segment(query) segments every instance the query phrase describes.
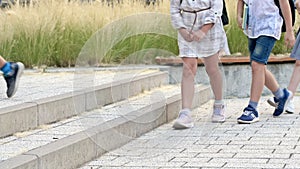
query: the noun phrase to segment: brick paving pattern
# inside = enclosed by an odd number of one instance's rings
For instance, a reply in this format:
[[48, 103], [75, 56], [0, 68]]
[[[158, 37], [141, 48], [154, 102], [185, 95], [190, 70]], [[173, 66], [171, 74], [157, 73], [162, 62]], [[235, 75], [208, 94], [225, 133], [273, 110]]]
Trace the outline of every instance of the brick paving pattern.
[[210, 118], [212, 110], [212, 100], [192, 112], [195, 119], [195, 127], [187, 130], [172, 130], [172, 123], [165, 124], [150, 132], [111, 152], [107, 153], [99, 158], [81, 167], [81, 169], [141, 169], [172, 169], [187, 168], [191, 169], [220, 168], [243, 168], [247, 169], [252, 168], [266, 168], [270, 169], [289, 168], [300, 168], [300, 122], [299, 113], [300, 107], [298, 103], [300, 102], [300, 97], [296, 97], [295, 100], [297, 113], [291, 114], [284, 114], [277, 118], [272, 117], [273, 108], [266, 103], [267, 97], [263, 97], [259, 105], [260, 121], [251, 125], [243, 124], [237, 124], [236, 119], [241, 113], [244, 107], [248, 104], [248, 99], [233, 99], [227, 100], [227, 120], [224, 124], [211, 123]]

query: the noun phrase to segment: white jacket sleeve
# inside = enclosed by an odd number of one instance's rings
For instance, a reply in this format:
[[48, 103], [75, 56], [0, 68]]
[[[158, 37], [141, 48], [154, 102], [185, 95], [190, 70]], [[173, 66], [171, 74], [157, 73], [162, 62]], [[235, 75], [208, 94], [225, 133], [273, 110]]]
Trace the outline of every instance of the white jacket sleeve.
[[207, 16], [205, 18], [205, 23], [203, 24], [216, 23], [217, 19], [221, 17], [222, 15], [223, 5], [223, 1], [221, 0], [211, 0], [211, 7], [207, 13]]
[[171, 18], [172, 26], [176, 29], [182, 28], [186, 28], [186, 26], [184, 24], [183, 19], [180, 13], [180, 0], [171, 0], [170, 6], [170, 10]]

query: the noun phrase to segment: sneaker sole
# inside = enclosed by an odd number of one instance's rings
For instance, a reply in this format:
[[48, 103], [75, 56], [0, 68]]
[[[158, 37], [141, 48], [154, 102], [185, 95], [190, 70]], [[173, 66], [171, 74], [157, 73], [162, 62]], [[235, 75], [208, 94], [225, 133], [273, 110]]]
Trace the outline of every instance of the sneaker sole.
[[173, 124], [173, 128], [176, 129], [186, 129], [194, 127], [194, 124], [192, 123], [187, 124], [183, 124], [178, 122], [176, 122]]
[[212, 119], [212, 123], [224, 123], [226, 120], [226, 118], [224, 118], [220, 120], [216, 120]]
[[259, 121], [259, 118], [256, 118], [251, 121], [244, 121], [239, 119], [236, 121], [240, 124], [251, 124]]
[[277, 107], [276, 103], [273, 102], [269, 100], [267, 100], [268, 104], [274, 107]]
[[212, 123], [223, 123], [227, 120], [212, 120]]
[[286, 113], [290, 114], [294, 114], [294, 112], [287, 110], [286, 109]]
[[18, 88], [20, 76], [22, 75], [24, 70], [24, 66], [23, 63], [19, 62], [15, 63], [17, 64], [19, 68], [18, 67], [18, 72], [16, 77], [15, 88], [13, 91], [12, 95], [8, 98], [11, 98], [15, 94]]

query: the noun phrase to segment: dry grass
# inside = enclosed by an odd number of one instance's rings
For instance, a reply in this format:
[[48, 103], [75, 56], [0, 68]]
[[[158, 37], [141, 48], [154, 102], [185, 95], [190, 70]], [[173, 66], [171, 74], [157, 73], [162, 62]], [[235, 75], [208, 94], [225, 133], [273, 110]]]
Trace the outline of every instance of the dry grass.
[[1, 40], [5, 39], [7, 38], [3, 38], [3, 34], [6, 34], [8, 29], [10, 33], [10, 38], [13, 33], [21, 30], [25, 30], [27, 35], [27, 33], [30, 34], [38, 30], [53, 31], [54, 29], [55, 23], [60, 22], [62, 30], [66, 25], [75, 25], [81, 27], [87, 27], [96, 30], [100, 27], [113, 21], [131, 15], [139, 13], [148, 12], [169, 12], [169, 7], [167, 3], [161, 3], [157, 6], [145, 8], [143, 3], [132, 2], [132, 0], [126, 0], [120, 5], [116, 4], [113, 8], [96, 1], [92, 5], [88, 3], [81, 3], [77, 2], [69, 3], [59, 0], [45, 0], [38, 3], [38, 4], [32, 7], [24, 7], [16, 5], [12, 9], [6, 10], [0, 12], [1, 16], [0, 19], [1, 25], [0, 30]]
[[27, 66], [31, 66], [44, 64], [58, 66], [70, 66], [74, 65], [77, 56], [85, 42], [89, 39], [92, 34], [104, 26], [114, 21], [127, 16], [145, 12], [169, 12], [169, 6], [166, 2], [158, 4], [160, 6], [150, 6], [145, 8], [144, 4], [130, 0], [123, 0], [123, 4], [115, 4], [113, 8], [101, 3], [97, 1], [92, 4], [76, 2], [69, 3], [65, 1], [57, 0], [45, 0], [38, 2], [35, 6], [23, 7], [17, 5], [8, 10], [4, 10], [0, 11], [0, 45], [1, 54], [5, 56], [8, 60], [22, 60]]
[[[158, 5], [145, 7], [143, 3], [138, 2], [134, 0], [123, 0], [123, 4], [115, 4], [113, 8], [102, 4], [100, 0], [92, 4], [75, 2], [69, 3], [65, 0], [41, 0], [33, 6], [25, 7], [17, 5], [8, 10], [4, 10], [0, 11], [0, 50], [2, 55], [9, 60], [19, 60], [24, 62], [28, 67], [45, 64], [51, 66], [74, 66], [77, 56], [85, 42], [98, 30], [104, 26], [124, 17], [145, 12], [156, 12], [169, 14], [169, 0], [164, 0]], [[231, 24], [225, 27], [227, 34], [229, 43], [232, 53], [240, 52], [247, 55], [247, 43], [246, 38], [241, 31], [237, 28], [235, 20], [236, 6], [236, 0], [226, 0]], [[173, 40], [159, 38], [159, 43], [164, 44], [164, 42], [170, 43], [168, 46], [170, 51], [173, 51], [177, 44]], [[279, 42], [274, 51], [278, 53], [288, 51]], [[148, 39], [144, 37], [136, 41], [139, 43], [150, 43], [150, 45], [141, 45], [141, 47], [148, 46], [158, 42], [144, 42]], [[131, 49], [124, 54], [130, 54], [130, 52], [136, 52]], [[124, 51], [120, 43], [121, 47], [120, 51]], [[119, 61], [121, 59], [111, 59]], [[135, 50], [141, 50], [139, 47]], [[111, 57], [119, 57], [117, 56], [108, 56]], [[145, 41], [140, 40], [145, 38]], [[125, 42], [123, 45], [127, 45]]]

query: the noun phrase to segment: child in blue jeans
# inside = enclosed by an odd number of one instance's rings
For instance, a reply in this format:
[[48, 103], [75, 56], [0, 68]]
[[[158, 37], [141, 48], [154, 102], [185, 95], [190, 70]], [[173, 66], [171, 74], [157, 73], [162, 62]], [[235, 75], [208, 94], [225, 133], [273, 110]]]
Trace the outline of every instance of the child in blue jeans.
[[[243, 23], [243, 19], [247, 19], [246, 25], [243, 29], [248, 38], [248, 46], [250, 54], [250, 59], [252, 71], [252, 79], [249, 104], [243, 111], [242, 115], [237, 120], [238, 123], [253, 123], [259, 121], [259, 115], [257, 110], [257, 106], [265, 84], [269, 91], [270, 89], [278, 101], [278, 104], [272, 116], [278, 116], [286, 109], [286, 104], [292, 96], [292, 92], [287, 89], [280, 88], [272, 73], [267, 68], [267, 61], [276, 41], [280, 39], [283, 20], [279, 13], [279, 9], [275, 4], [274, 0], [238, 0], [237, 13], [237, 20], [240, 28], [242, 28]], [[289, 3], [287, 0], [279, 0], [281, 9], [286, 25], [286, 32], [284, 38], [285, 42], [288, 47], [292, 47], [295, 43], [295, 39], [293, 31], [291, 13]], [[246, 18], [243, 18], [244, 6], [246, 4], [248, 8], [247, 12], [248, 14]]]

